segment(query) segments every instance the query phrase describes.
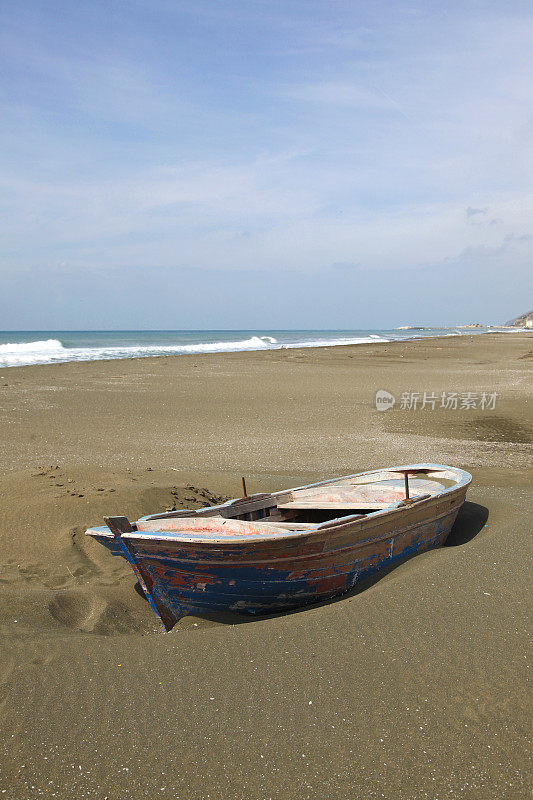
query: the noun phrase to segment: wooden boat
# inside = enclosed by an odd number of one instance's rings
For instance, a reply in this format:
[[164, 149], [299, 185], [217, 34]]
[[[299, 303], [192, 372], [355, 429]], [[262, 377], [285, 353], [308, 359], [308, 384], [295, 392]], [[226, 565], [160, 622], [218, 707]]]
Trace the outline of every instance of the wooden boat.
[[471, 474], [456, 468], [432, 464], [417, 464], [360, 473], [269, 494], [254, 494], [205, 509], [174, 511], [146, 516], [132, 524], [124, 517], [106, 517], [107, 527], [89, 528], [86, 533], [128, 560], [163, 628], [168, 631], [182, 615], [227, 610], [255, 614], [284, 610], [320, 601], [350, 590], [358, 581], [404, 558], [442, 544], [446, 540], [471, 482]]

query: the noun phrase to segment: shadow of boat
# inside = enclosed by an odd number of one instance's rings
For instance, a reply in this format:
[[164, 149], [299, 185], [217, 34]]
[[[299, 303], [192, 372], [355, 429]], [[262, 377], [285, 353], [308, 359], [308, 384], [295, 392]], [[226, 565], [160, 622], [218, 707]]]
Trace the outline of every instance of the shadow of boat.
[[486, 507], [469, 501], [466, 501], [460, 509], [455, 522], [449, 535], [443, 547], [453, 547], [463, 545], [467, 543], [477, 536], [485, 526], [488, 520], [489, 512]]

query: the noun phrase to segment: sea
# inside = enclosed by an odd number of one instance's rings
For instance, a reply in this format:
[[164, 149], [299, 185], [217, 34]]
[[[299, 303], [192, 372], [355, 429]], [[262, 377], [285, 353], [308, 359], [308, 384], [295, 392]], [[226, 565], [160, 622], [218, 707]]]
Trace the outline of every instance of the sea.
[[87, 361], [192, 354], [269, 350], [287, 348], [327, 347], [360, 344], [375, 344], [419, 338], [456, 336], [467, 333], [485, 333], [488, 329], [432, 328], [411, 328], [407, 330], [389, 329], [321, 330], [214, 330], [158, 331], [0, 331], [0, 367], [46, 364], [77, 361]]

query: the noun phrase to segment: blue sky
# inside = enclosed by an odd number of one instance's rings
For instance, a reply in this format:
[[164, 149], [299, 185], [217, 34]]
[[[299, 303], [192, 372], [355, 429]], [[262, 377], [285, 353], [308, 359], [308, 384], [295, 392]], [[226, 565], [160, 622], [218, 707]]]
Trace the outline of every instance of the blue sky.
[[530, 308], [533, 253], [533, 7], [521, 2], [361, 2], [342, 0], [246, 0], [132, 0], [27, 2], [5, 5], [0, 33], [1, 106], [0, 145], [0, 328], [51, 328], [386, 327], [405, 323], [452, 324], [477, 320], [501, 322]]

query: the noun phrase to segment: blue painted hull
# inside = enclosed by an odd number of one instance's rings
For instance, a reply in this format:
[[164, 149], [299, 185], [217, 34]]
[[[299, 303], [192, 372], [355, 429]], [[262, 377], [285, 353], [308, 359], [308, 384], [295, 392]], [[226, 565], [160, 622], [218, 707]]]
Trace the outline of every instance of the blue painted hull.
[[[421, 464], [351, 476], [269, 495], [256, 495], [198, 512], [178, 512], [143, 518], [133, 526], [123, 517], [108, 518], [108, 527], [88, 529], [87, 533], [97, 539], [113, 553], [127, 558], [163, 627], [168, 630], [182, 615], [230, 611], [248, 614], [268, 614], [322, 601], [351, 590], [358, 582], [406, 558], [443, 544], [449, 534], [466, 494], [472, 476], [462, 470], [436, 465]], [[344, 509], [355, 495], [363, 503], [380, 510], [368, 510], [361, 514], [345, 512], [323, 523], [304, 520], [298, 524], [293, 514], [307, 515], [339, 508]], [[414, 496], [408, 496], [408, 473], [429, 475], [436, 485], [415, 478], [412, 484]]]
[[[154, 595], [158, 598], [176, 620], [185, 614], [206, 614], [211, 612], [232, 611], [249, 614], [268, 614], [322, 601], [348, 591], [360, 581], [406, 558], [443, 544], [449, 534], [458, 512], [457, 508], [440, 519], [428, 521], [402, 534], [401, 530], [382, 541], [359, 543], [328, 553], [327, 564], [323, 553], [302, 553], [295, 557], [281, 553], [272, 553], [266, 564], [263, 558], [250, 560], [250, 554], [240, 553], [223, 560], [211, 561], [207, 555], [166, 545], [162, 547], [132, 538], [129, 543]], [[115, 541], [104, 536], [99, 540], [115, 555], [122, 555]]]

